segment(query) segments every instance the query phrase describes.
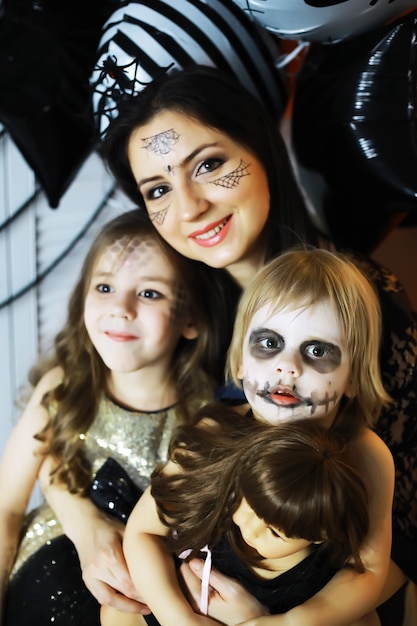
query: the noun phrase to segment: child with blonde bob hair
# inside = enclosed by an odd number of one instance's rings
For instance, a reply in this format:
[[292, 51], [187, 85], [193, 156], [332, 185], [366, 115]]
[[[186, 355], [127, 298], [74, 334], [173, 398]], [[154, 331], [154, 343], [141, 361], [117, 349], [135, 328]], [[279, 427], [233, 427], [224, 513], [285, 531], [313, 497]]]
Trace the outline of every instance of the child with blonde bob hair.
[[[253, 280], [249, 288], [244, 291], [240, 299], [226, 366], [228, 378], [233, 380], [238, 386], [242, 385], [240, 370], [242, 359], [242, 350], [251, 321], [260, 308], [268, 308], [271, 316], [290, 305], [292, 309], [306, 309], [328, 300], [340, 323], [351, 364], [348, 393], [344, 395], [334, 426], [357, 428], [364, 426], [373, 427], [383, 407], [389, 404], [390, 399], [382, 384], [379, 363], [380, 340], [382, 331], [379, 301], [370, 282], [358, 267], [340, 253], [335, 254], [322, 249], [293, 249], [281, 255], [266, 265]], [[243, 384], [247, 398], [251, 391]]]

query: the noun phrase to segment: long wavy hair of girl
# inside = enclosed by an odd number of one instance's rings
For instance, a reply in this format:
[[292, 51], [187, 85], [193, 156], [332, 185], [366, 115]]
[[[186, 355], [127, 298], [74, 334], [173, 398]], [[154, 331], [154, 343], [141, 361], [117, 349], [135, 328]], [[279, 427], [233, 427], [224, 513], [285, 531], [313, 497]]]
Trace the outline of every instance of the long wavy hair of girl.
[[[206, 399], [211, 399], [216, 384], [222, 380], [224, 361], [230, 329], [233, 323], [234, 310], [228, 303], [228, 290], [224, 288], [217, 274], [202, 264], [184, 258], [171, 248], [158, 234], [141, 208], [121, 214], [102, 228], [86, 257], [77, 283], [70, 298], [65, 326], [55, 337], [53, 354], [39, 362], [30, 373], [30, 382], [34, 385], [46, 371], [57, 365], [62, 369], [62, 381], [44, 397], [43, 402], [50, 415], [49, 423], [36, 437], [47, 444], [46, 453], [55, 459], [55, 467], [51, 475], [51, 480], [64, 483], [72, 493], [85, 493], [91, 479], [90, 468], [83, 452], [83, 437], [95, 417], [102, 394], [106, 392], [108, 369], [100, 358], [89, 337], [84, 322], [84, 304], [94, 268], [99, 257], [114, 241], [123, 239], [127, 247], [132, 239], [145, 238], [155, 241], [174, 267], [181, 286], [185, 291], [190, 312], [197, 321], [199, 332], [198, 337], [192, 340], [180, 339], [173, 356], [172, 367], [172, 380], [178, 390], [178, 415], [186, 422]], [[223, 324], [214, 323], [220, 315]]]

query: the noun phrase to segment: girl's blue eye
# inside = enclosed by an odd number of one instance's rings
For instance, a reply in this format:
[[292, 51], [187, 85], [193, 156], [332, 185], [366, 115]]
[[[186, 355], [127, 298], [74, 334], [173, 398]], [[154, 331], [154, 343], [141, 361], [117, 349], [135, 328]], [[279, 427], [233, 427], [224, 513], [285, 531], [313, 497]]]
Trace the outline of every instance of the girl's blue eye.
[[266, 359], [274, 357], [275, 355], [283, 350], [285, 346], [285, 341], [281, 335], [267, 328], [262, 328], [252, 331], [249, 340], [250, 348], [252, 355], [258, 358]]
[[163, 297], [161, 293], [155, 290], [147, 289], [146, 289], [139, 292], [139, 296], [144, 298], [147, 299], [160, 299]]
[[262, 339], [259, 341], [259, 345], [268, 350], [273, 350], [278, 349], [279, 345], [277, 340], [270, 337], [269, 337]]
[[311, 343], [306, 343], [304, 346], [304, 351], [307, 356], [311, 359], [332, 359], [336, 351], [335, 346], [326, 342], [316, 341]]
[[114, 290], [113, 289], [110, 285], [106, 284], [98, 284], [96, 288], [99, 293], [110, 293]]

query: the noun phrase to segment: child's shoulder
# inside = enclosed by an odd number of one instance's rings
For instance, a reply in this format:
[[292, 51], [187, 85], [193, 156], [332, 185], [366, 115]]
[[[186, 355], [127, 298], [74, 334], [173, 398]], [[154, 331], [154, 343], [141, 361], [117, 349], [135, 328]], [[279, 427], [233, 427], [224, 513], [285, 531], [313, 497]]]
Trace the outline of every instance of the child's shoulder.
[[387, 453], [391, 454], [388, 447], [378, 434], [370, 428], [364, 426], [359, 432], [352, 442], [352, 445], [359, 448], [361, 447], [365, 448], [372, 449], [381, 453]]
[[392, 454], [385, 442], [371, 429], [364, 427], [351, 443], [353, 449], [356, 457], [360, 462], [364, 469], [374, 474], [381, 470], [391, 473], [393, 470], [393, 459]]
[[45, 372], [37, 382], [35, 387], [33, 391], [32, 397], [41, 401], [44, 396], [49, 392], [56, 388], [63, 380], [63, 376], [64, 376], [62, 368], [59, 366], [55, 366]]

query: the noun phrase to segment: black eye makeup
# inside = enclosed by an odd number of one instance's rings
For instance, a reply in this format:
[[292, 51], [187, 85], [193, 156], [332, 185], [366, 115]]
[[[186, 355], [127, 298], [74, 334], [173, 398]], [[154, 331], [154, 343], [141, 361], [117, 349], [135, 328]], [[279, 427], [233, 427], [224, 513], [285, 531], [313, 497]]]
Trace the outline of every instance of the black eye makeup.
[[301, 354], [304, 360], [319, 372], [324, 373], [328, 373], [333, 371], [340, 366], [342, 358], [342, 354], [339, 347], [331, 343], [318, 340], [304, 342], [300, 347]]
[[274, 331], [266, 328], [260, 328], [251, 332], [249, 339], [249, 348], [251, 356], [260, 359], [267, 359], [272, 357], [282, 351], [285, 346], [285, 342], [282, 336]]
[[[342, 359], [342, 353], [340, 348], [336, 345], [332, 343], [317, 339], [304, 341], [300, 346], [299, 351], [303, 362], [322, 373], [328, 373], [333, 371], [340, 366]], [[267, 328], [260, 328], [252, 331], [249, 338], [249, 350], [252, 357], [256, 359], [268, 359], [274, 357], [285, 349], [285, 338], [279, 333]]]

